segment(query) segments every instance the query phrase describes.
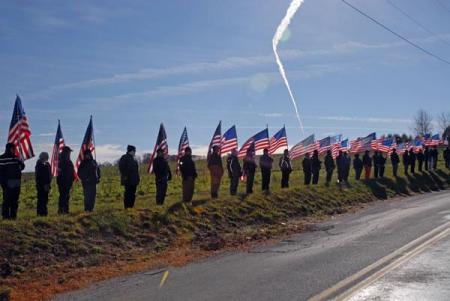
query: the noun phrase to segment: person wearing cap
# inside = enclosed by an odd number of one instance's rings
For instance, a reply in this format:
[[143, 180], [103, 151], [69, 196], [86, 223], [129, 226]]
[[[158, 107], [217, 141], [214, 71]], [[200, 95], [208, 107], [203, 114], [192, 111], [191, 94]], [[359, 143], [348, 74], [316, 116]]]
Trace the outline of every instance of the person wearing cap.
[[212, 152], [208, 159], [207, 165], [210, 172], [211, 182], [211, 198], [217, 198], [222, 176], [224, 172], [222, 160], [220, 154], [220, 147], [217, 145], [215, 145], [212, 150]]
[[312, 183], [313, 185], [317, 185], [318, 183], [321, 166], [322, 163], [320, 159], [319, 160], [319, 155], [318, 150], [314, 150], [313, 153], [313, 155], [311, 159], [311, 165], [312, 179]]
[[15, 145], [11, 143], [7, 143], [6, 145], [4, 154], [0, 155], [0, 181], [2, 188], [3, 192], [2, 215], [3, 219], [16, 219], [17, 217], [18, 203], [20, 192], [22, 170], [25, 168], [23, 161], [15, 155]]
[[47, 210], [49, 192], [50, 192], [52, 178], [51, 169], [50, 165], [48, 161], [49, 160], [49, 156], [47, 152], [42, 152], [39, 156], [39, 158], [36, 163], [35, 170], [35, 179], [37, 194], [37, 216], [48, 216], [48, 208]]
[[153, 172], [155, 176], [156, 194], [156, 205], [163, 205], [166, 196], [168, 184], [172, 177], [171, 171], [167, 160], [164, 155], [164, 150], [158, 147], [156, 157], [153, 161]]
[[273, 163], [273, 159], [269, 155], [269, 151], [266, 147], [263, 151], [263, 155], [260, 158], [259, 163], [261, 171], [262, 179], [262, 191], [267, 192], [270, 190], [270, 184], [271, 172]]
[[78, 169], [78, 177], [82, 184], [84, 196], [84, 210], [87, 212], [92, 212], [94, 208], [95, 204], [96, 196], [96, 189], [97, 185], [100, 181], [101, 175], [100, 169], [90, 150], [85, 150], [83, 157]]
[[192, 158], [192, 151], [190, 147], [186, 147], [184, 155], [180, 159], [180, 170], [182, 178], [182, 196], [183, 202], [191, 202], [193, 197], [195, 186], [195, 180], [197, 177], [197, 175], [195, 163]]
[[119, 162], [119, 169], [121, 177], [121, 184], [125, 187], [124, 196], [124, 208], [126, 209], [134, 207], [137, 187], [140, 181], [139, 169], [139, 165], [136, 159], [135, 160], [136, 149], [133, 145], [128, 145], [126, 154], [122, 156]]
[[[227, 159], [227, 168], [228, 174], [230, 181], [230, 195], [236, 195], [238, 190], [239, 178], [243, 175], [240, 163], [239, 164], [238, 153], [236, 149], [232, 149], [230, 156]], [[252, 175], [248, 174], [246, 174], [247, 178], [247, 193], [252, 193], [253, 179]], [[254, 168], [256, 169], [256, 163]], [[254, 175], [254, 169], [253, 171], [253, 177]], [[249, 151], [247, 154], [248, 155]]]
[[279, 163], [279, 167], [282, 174], [281, 183], [281, 188], [288, 188], [289, 186], [289, 176], [293, 169], [292, 168], [291, 161], [289, 155], [289, 150], [285, 149], [282, 157], [280, 158]]
[[[249, 148], [246, 153], [246, 155], [243, 159], [243, 166], [242, 168], [243, 174], [246, 180], [246, 193], [249, 194], [253, 193], [254, 178], [255, 176], [256, 168], [255, 153], [253, 148]], [[240, 166], [239, 161], [236, 153], [236, 157], [230, 158], [233, 162], [230, 162], [230, 170], [235, 171], [234, 176], [232, 171], [230, 179], [232, 179], [233, 183], [233, 190], [230, 186], [230, 192], [232, 191], [237, 193], [237, 184], [238, 186], [240, 176], [238, 175], [240, 170], [241, 170]], [[234, 189], [234, 185], [236, 185], [236, 189]], [[231, 186], [231, 180], [230, 181]]]
[[328, 150], [326, 155], [324, 159], [324, 163], [326, 172], [326, 185], [328, 186], [330, 183], [332, 178], [333, 172], [336, 167], [336, 165], [333, 158], [331, 150]]
[[57, 181], [59, 193], [58, 214], [69, 214], [69, 207], [70, 193], [75, 177], [74, 166], [70, 158], [72, 150], [69, 146], [64, 146], [61, 153], [59, 157], [58, 166], [58, 172]]
[[390, 156], [392, 166], [393, 174], [394, 177], [397, 178], [398, 164], [399, 166], [400, 160], [399, 156], [395, 148], [394, 147]]

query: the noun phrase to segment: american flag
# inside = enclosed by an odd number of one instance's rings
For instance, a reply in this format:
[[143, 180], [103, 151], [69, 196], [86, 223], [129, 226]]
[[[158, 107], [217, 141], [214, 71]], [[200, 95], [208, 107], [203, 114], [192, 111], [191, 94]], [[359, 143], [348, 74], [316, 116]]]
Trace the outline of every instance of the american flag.
[[327, 150], [329, 150], [331, 146], [331, 137], [329, 136], [318, 141], [319, 143], [319, 150], [318, 150], [320, 155], [327, 152]]
[[284, 127], [278, 131], [270, 140], [269, 154], [273, 154], [275, 151], [282, 147], [288, 147], [288, 145], [286, 131], [285, 127]]
[[295, 145], [291, 148], [290, 152], [290, 159], [294, 159], [306, 154], [306, 153], [310, 153], [319, 148], [319, 144], [318, 140], [316, 143], [314, 134], [313, 134], [308, 137]]
[[83, 140], [75, 166], [75, 172], [76, 176], [79, 166], [84, 158], [84, 152], [89, 149], [92, 153], [95, 149], [94, 140], [94, 134], [92, 117], [91, 115], [89, 123], [84, 136]]
[[389, 138], [386, 138], [377, 144], [377, 150], [385, 153], [389, 153], [392, 152], [392, 149], [395, 148], [396, 143], [395, 145], [394, 138], [393, 137]]
[[189, 147], [189, 141], [186, 127], [185, 126], [182, 134], [180, 138], [178, 149], [177, 160], [177, 174], [179, 174], [179, 162], [181, 158], [184, 154], [186, 147]]
[[271, 147], [270, 146], [269, 137], [268, 133], [268, 129], [266, 128], [248, 139], [241, 147], [239, 151], [238, 156], [240, 158], [245, 157], [247, 151], [253, 142], [255, 145], [255, 152], [262, 149]]
[[10, 125], [8, 139], [8, 143], [13, 143], [16, 147], [16, 155], [21, 157], [24, 161], [33, 157], [34, 157], [34, 153], [30, 138], [31, 134], [31, 131], [29, 126], [27, 117], [23, 108], [20, 97], [17, 95]]
[[58, 119], [58, 125], [53, 148], [51, 160], [51, 173], [55, 178], [58, 174], [58, 169], [59, 155], [65, 145], [65, 144], [60, 124], [60, 122]]
[[424, 141], [425, 146], [438, 146], [440, 143], [441, 142], [439, 134], [436, 134], [432, 136], [429, 134], [425, 136], [425, 143]]
[[153, 161], [156, 156], [157, 151], [158, 149], [162, 149], [165, 157], [168, 157], [169, 149], [168, 151], [167, 137], [163, 123], [161, 123], [156, 142], [150, 160], [148, 170], [149, 174], [153, 172]]
[[331, 148], [332, 152], [332, 156], [334, 160], [338, 155], [340, 150], [341, 151], [346, 152], [348, 151], [348, 147], [349, 143], [348, 139], [346, 139], [344, 140], [333, 144]]
[[229, 152], [234, 149], [237, 149], [238, 147], [237, 134], [236, 129], [234, 124], [233, 126], [224, 133], [222, 137], [221, 144], [221, 153], [225, 153]]
[[413, 149], [415, 153], [419, 152], [419, 150], [423, 149], [424, 143], [424, 141], [422, 137], [416, 137], [410, 144]]
[[364, 152], [364, 151], [373, 149], [372, 148], [372, 141], [377, 139], [376, 138], [376, 133], [372, 133], [367, 136], [362, 138], [361, 137], [351, 141], [350, 144], [350, 149], [352, 153]]
[[409, 145], [407, 144], [409, 143], [403, 143], [403, 142], [398, 144], [396, 150], [399, 155], [402, 155], [405, 151], [406, 150], [407, 150]]
[[215, 146], [219, 146], [220, 148], [222, 138], [221, 131], [221, 121], [220, 121], [213, 135], [208, 148], [207, 159], [208, 161], [211, 154], [212, 148]]

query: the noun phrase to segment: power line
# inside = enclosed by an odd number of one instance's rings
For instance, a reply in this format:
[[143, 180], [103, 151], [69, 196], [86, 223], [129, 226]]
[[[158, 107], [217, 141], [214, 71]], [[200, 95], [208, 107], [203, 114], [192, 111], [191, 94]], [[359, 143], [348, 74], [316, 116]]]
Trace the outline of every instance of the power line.
[[433, 57], [438, 60], [449, 65], [450, 65], [450, 61], [447, 60], [429, 51], [417, 44], [411, 41], [400, 34], [396, 32], [380, 22], [370, 16], [345, 0], [341, 0], [342, 2], [359, 13], [378, 25], [396, 36], [407, 43], [423, 52], [428, 55]]
[[436, 2], [443, 8], [448, 12], [450, 13], [450, 9], [443, 3], [441, 3], [443, 2], [439, 0], [435, 0], [435, 2]]
[[450, 46], [450, 43], [444, 39], [442, 38], [437, 34], [429, 29], [406, 12], [396, 5], [390, 0], [386, 0], [388, 4], [389, 4], [403, 15], [409, 19], [411, 21], [423, 29], [423, 30], [439, 39], [442, 42]]

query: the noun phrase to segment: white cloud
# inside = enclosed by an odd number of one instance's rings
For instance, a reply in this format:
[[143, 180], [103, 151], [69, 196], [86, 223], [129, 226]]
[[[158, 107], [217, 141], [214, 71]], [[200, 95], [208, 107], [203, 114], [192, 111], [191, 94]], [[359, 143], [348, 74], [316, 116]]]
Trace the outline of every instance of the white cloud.
[[335, 121], [341, 121], [345, 122], [348, 121], [352, 122], [375, 123], [406, 123], [410, 124], [412, 121], [411, 119], [395, 118], [372, 117], [363, 117], [341, 116], [303, 116], [303, 118], [308, 119], [324, 120]]
[[125, 147], [121, 145], [115, 144], [104, 144], [100, 145], [96, 145], [95, 149], [97, 160], [100, 163], [108, 162], [112, 163], [119, 159], [125, 152]]

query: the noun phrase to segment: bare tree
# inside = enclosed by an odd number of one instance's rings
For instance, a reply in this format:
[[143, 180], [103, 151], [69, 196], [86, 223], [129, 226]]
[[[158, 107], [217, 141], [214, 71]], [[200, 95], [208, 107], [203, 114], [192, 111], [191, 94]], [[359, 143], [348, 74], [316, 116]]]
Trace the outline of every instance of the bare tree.
[[415, 131], [417, 135], [423, 135], [431, 133], [432, 129], [433, 129], [432, 122], [432, 116], [426, 111], [422, 109], [420, 109], [414, 118], [414, 131]]
[[450, 112], [441, 112], [438, 116], [438, 124], [442, 134], [445, 130], [450, 126]]

